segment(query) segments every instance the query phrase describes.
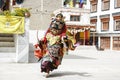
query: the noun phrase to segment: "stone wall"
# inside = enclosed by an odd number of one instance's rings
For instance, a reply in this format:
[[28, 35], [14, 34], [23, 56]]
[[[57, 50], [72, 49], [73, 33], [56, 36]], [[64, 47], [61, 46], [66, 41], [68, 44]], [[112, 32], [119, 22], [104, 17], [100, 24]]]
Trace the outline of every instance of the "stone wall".
[[51, 17], [52, 12], [57, 9], [61, 8], [62, 4], [62, 0], [25, 0], [22, 6], [22, 7], [29, 8], [33, 8], [31, 10], [30, 25], [30, 29], [33, 30], [37, 30], [35, 29], [39, 30], [37, 29], [42, 30], [46, 30], [50, 23]]

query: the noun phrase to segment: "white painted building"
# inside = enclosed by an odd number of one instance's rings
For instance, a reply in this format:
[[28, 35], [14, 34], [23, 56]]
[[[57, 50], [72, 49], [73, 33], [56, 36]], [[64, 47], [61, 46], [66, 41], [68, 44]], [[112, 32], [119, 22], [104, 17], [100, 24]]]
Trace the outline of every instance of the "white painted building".
[[[10, 22], [9, 22], [7, 17], [3, 18], [4, 19], [0, 20], [1, 21], [0, 24], [3, 24], [2, 26], [0, 25], [0, 27], [3, 27], [2, 30], [4, 31], [0, 31], [0, 62], [19, 62], [28, 63], [29, 61], [29, 33], [30, 19], [28, 18], [22, 17], [18, 16], [20, 17], [13, 17], [9, 18]], [[13, 9], [13, 3], [12, 5], [13, 0], [9, 0], [8, 2], [7, 0], [5, 7], [6, 5], [6, 8], [2, 10], [8, 10], [12, 11]], [[24, 33], [20, 34], [16, 33], [14, 33], [16, 30], [20, 30], [20, 26], [18, 25], [22, 25], [23, 24], [24, 29]], [[5, 29], [4, 26], [7, 26], [8, 28], [9, 30], [7, 31], [6, 27]], [[13, 27], [18, 27], [14, 30], [12, 30], [12, 28], [15, 28]], [[0, 16], [2, 17], [0, 19], [5, 16], [1, 15]], [[11, 28], [11, 24], [12, 26], [11, 30], [9, 28], [10, 26]], [[9, 31], [13, 31], [13, 33], [10, 33]], [[19, 4], [17, 7], [21, 7]], [[17, 20], [17, 21], [16, 23], [16, 21], [14, 22], [13, 20]], [[14, 23], [16, 24], [12, 24], [13, 23]], [[21, 20], [22, 18], [22, 22]], [[20, 19], [18, 20], [17, 19]], [[4, 20], [6, 21], [3, 21]], [[19, 23], [21, 24], [18, 24]]]
[[55, 10], [54, 13], [55, 14], [62, 13], [65, 18], [65, 21], [67, 29], [72, 35], [73, 33], [73, 35], [76, 40], [76, 44], [77, 42], [82, 43], [79, 45], [91, 45], [89, 44], [93, 45], [95, 42], [96, 41], [92, 41], [92, 43], [89, 42], [90, 36], [93, 40], [93, 35], [89, 33], [92, 31], [93, 33], [95, 30], [95, 26], [91, 25], [90, 22], [90, 9], [80, 8], [74, 8], [66, 7], [68, 8], [64, 7], [63, 8]]
[[88, 0], [90, 1], [91, 15], [90, 13], [91, 19], [91, 23], [95, 24], [96, 26], [96, 34], [98, 37], [98, 46], [105, 49], [112, 50], [120, 50], [120, 0]]
[[[69, 3], [68, 1], [67, 3], [68, 0], [63, 0], [62, 8], [60, 8], [54, 11], [54, 14], [62, 13], [65, 18], [65, 20], [67, 28], [68, 31], [72, 33], [70, 34], [74, 34], [73, 35], [76, 40], [76, 44], [77, 42], [81, 44], [79, 45], [94, 45], [95, 43], [95, 36], [93, 35], [95, 30], [95, 26], [91, 24], [90, 23], [90, 3], [86, 1], [88, 1], [89, 0], [84, 0], [84, 3], [82, 7], [80, 7], [80, 0], [69, 0]], [[91, 43], [90, 41], [91, 39]]]
[[[51, 15], [54, 11], [58, 10], [59, 11], [64, 11], [62, 12], [65, 17], [65, 20], [68, 27], [72, 26], [71, 25], [77, 28], [78, 27], [82, 28], [74, 31], [78, 31], [76, 32], [84, 31], [81, 29], [85, 29], [83, 30], [90, 28], [91, 24], [90, 23], [90, 10], [89, 5], [91, 4], [87, 1], [89, 0], [85, 0], [85, 3], [82, 8], [79, 8], [79, 0], [72, 0], [67, 0], [69, 4], [70, 5], [66, 5], [64, 4], [65, 0], [32, 0], [23, 0], [25, 1], [21, 4], [16, 4], [15, 0], [9, 0], [7, 3], [7, 9], [12, 11], [14, 8], [19, 7], [32, 8], [31, 13], [30, 21], [30, 25], [24, 27], [28, 27], [29, 31], [29, 36], [27, 35], [28, 38], [25, 38], [23, 35], [18, 36], [14, 35], [12, 35], [12, 42], [8, 42], [11, 44], [5, 45], [7, 44], [6, 41], [4, 45], [9, 46], [9, 49], [8, 47], [4, 47], [3, 49], [3, 44], [1, 45], [0, 50], [0, 55], [2, 55], [0, 59], [0, 60], [4, 61], [19, 62], [29, 62], [29, 59], [34, 57], [33, 53], [34, 47], [33, 47], [36, 42], [37, 44], [37, 33], [38, 31], [38, 35], [39, 39], [43, 37], [45, 32], [49, 26], [51, 19]], [[21, 37], [23, 37], [23, 39], [26, 39], [26, 44], [27, 43], [29, 43], [30, 50], [28, 47], [28, 44], [26, 46], [27, 46], [26, 51], [23, 49], [22, 48], [26, 45], [20, 41]], [[75, 1], [74, 5], [71, 8], [70, 3], [72, 1], [72, 4]], [[5, 35], [4, 34], [0, 36], [3, 38], [1, 38], [2, 40]], [[78, 21], [74, 21], [75, 18]], [[22, 52], [22, 54], [20, 53], [19, 55], [19, 52]], [[29, 22], [27, 19], [27, 23]], [[8, 39], [7, 37], [8, 41], [10, 38]], [[8, 49], [8, 51], [5, 50]], [[3, 43], [2, 41], [1, 43]], [[30, 51], [30, 55], [29, 53]], [[85, 45], [85, 42], [84, 43]], [[22, 47], [19, 47], [20, 46]], [[26, 52], [23, 52], [24, 51]], [[7, 54], [4, 54], [5, 53]], [[31, 55], [33, 56], [30, 56]]]

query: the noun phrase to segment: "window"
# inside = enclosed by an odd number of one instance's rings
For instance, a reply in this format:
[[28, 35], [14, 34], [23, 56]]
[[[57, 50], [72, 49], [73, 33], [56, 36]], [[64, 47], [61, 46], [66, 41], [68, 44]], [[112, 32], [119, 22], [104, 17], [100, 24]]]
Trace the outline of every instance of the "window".
[[120, 20], [115, 20], [115, 29], [116, 31], [120, 31]]
[[120, 7], [120, 0], [115, 0], [115, 8], [116, 8]]
[[90, 22], [92, 25], [93, 23], [93, 27], [94, 25], [96, 30], [97, 23], [97, 19], [91, 19]]
[[120, 37], [113, 37], [113, 50], [120, 50]]
[[96, 25], [97, 19], [92, 19], [91, 18], [90, 23]]
[[101, 36], [100, 41], [101, 48], [106, 49], [110, 49], [110, 37], [102, 37]]
[[109, 10], [110, 5], [110, 1], [108, 0], [102, 0], [102, 10]]
[[87, 0], [83, 0], [85, 1], [82, 3], [87, 4]]
[[80, 21], [80, 15], [71, 15], [70, 17], [70, 21]]
[[91, 7], [91, 12], [96, 12], [97, 10], [97, 4], [92, 4]]
[[90, 3], [91, 9], [90, 7], [91, 11], [90, 9], [91, 12], [96, 12], [97, 10], [97, 0], [91, 0]]
[[109, 28], [109, 22], [102, 22], [102, 31], [107, 31]]
[[114, 25], [114, 30], [116, 31], [120, 31], [120, 13], [115, 13], [114, 15], [113, 13]]
[[108, 31], [109, 29], [109, 18], [102, 18], [101, 21], [101, 30], [104, 31]]

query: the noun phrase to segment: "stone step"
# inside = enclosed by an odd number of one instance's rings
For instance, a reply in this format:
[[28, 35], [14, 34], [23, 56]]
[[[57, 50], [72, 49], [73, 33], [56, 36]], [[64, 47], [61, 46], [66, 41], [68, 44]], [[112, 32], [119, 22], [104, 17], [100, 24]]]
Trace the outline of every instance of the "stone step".
[[15, 58], [16, 57], [16, 53], [11, 52], [11, 53], [0, 52], [0, 58]]
[[16, 52], [16, 48], [14, 47], [0, 47], [0, 53], [4, 53], [2, 52], [7, 53], [12, 53], [10, 52], [15, 53]]
[[[14, 35], [12, 34], [6, 34], [0, 33], [0, 47], [15, 47], [14, 39]], [[8, 51], [7, 50], [7, 52], [8, 52]]]
[[14, 42], [14, 37], [0, 37], [0, 42]]
[[16, 62], [16, 58], [0, 58], [0, 63], [3, 63], [8, 62], [6, 63], [11, 62], [9, 63], [13, 62]]
[[0, 37], [13, 37], [13, 34], [6, 34], [0, 33]]
[[15, 47], [15, 43], [13, 42], [0, 42], [0, 47]]
[[84, 45], [86, 46], [79, 46], [75, 48], [78, 50], [97, 50], [95, 46], [88, 46]]

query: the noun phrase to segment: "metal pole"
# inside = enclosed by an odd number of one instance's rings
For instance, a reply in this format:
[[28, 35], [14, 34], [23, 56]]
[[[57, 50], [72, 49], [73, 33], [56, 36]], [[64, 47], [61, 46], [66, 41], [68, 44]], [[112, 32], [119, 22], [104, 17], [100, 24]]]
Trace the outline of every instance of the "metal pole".
[[95, 45], [95, 33], [93, 31], [93, 45]]
[[40, 31], [42, 29], [43, 23], [43, 0], [41, 0], [41, 22]]
[[83, 44], [85, 47], [85, 26], [84, 29], [84, 44]]

